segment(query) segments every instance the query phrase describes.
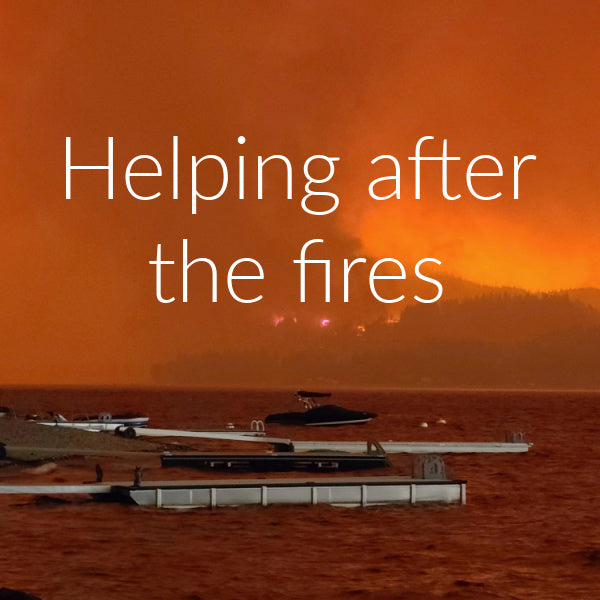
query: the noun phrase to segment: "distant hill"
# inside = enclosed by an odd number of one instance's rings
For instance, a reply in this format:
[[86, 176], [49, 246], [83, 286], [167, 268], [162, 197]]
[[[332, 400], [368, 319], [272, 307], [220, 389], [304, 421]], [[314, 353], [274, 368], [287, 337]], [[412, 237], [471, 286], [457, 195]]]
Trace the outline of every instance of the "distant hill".
[[450, 275], [444, 275], [439, 279], [443, 282], [444, 290], [442, 300], [448, 300], [461, 299], [493, 295], [511, 295], [528, 294], [527, 290], [521, 288], [505, 286], [496, 287], [485, 285]]
[[[532, 294], [512, 288], [491, 291], [483, 286], [471, 287], [459, 281], [454, 289], [457, 294], [477, 290], [477, 296], [444, 299], [432, 305], [416, 304], [407, 306], [397, 322], [382, 317], [359, 327], [348, 322], [323, 328], [314, 325], [314, 320], [287, 322], [281, 326], [266, 328], [262, 336], [254, 340], [251, 351], [233, 351], [205, 352], [178, 358], [153, 367], [154, 380], [159, 384], [272, 386], [279, 385], [399, 386], [587, 388], [600, 387], [600, 312], [589, 303], [575, 298], [579, 290], [546, 294]], [[583, 298], [594, 298], [596, 290], [582, 290]]]
[[[493, 286], [481, 284], [448, 274], [444, 274], [439, 277], [443, 284], [444, 290], [442, 300], [448, 300], [461, 299], [492, 295], [521, 295], [534, 293], [523, 288], [508, 286]], [[558, 295], [565, 294], [572, 300], [579, 301], [600, 310], [600, 289], [588, 287], [589, 288], [574, 288], [562, 290], [553, 290], [545, 293]]]
[[426, 340], [449, 341], [479, 340], [489, 343], [499, 343], [511, 345], [523, 341], [532, 340], [552, 333], [600, 326], [600, 312], [588, 305], [570, 298], [567, 293], [533, 294], [512, 291], [456, 300], [441, 301], [431, 306], [419, 304], [408, 307], [402, 315], [401, 324], [404, 340]]
[[[480, 284], [454, 276], [445, 274], [439, 278], [443, 283], [444, 287], [443, 300], [449, 300], [470, 298], [483, 296], [510, 295], [525, 295], [533, 293], [523, 288], [507, 286], [492, 286]], [[549, 294], [560, 295], [566, 294], [571, 299], [575, 301], [579, 301], [600, 311], [600, 289], [588, 287], [590, 288], [574, 288], [563, 290], [555, 290], [545, 293]]]
[[576, 300], [593, 307], [597, 310], [600, 310], [600, 289], [594, 288], [580, 288], [576, 289], [571, 289], [564, 291], [571, 299]]

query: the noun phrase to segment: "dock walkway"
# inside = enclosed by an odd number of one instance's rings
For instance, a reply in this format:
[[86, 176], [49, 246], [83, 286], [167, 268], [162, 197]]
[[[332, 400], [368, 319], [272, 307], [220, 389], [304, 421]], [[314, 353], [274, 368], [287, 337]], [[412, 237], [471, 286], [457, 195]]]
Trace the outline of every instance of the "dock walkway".
[[[387, 454], [400, 453], [424, 454], [465, 453], [527, 453], [532, 444], [524, 442], [509, 442], [505, 443], [483, 442], [400, 442], [391, 441], [379, 443]], [[295, 452], [303, 452], [321, 450], [345, 452], [357, 452], [364, 451], [365, 441], [294, 441], [293, 445]]]
[[466, 503], [466, 482], [461, 480], [431, 480], [400, 477], [336, 477], [331, 478], [297, 479], [280, 478], [172, 481], [149, 481], [137, 486], [126, 483], [109, 483], [70, 485], [0, 485], [0, 494], [30, 494], [63, 495], [78, 494], [111, 495], [117, 499], [134, 502], [139, 505], [163, 508], [184, 508], [238, 506], [246, 505], [263, 506], [274, 504], [302, 504], [306, 505], [327, 504], [346, 506], [365, 506], [389, 504], [444, 503]]

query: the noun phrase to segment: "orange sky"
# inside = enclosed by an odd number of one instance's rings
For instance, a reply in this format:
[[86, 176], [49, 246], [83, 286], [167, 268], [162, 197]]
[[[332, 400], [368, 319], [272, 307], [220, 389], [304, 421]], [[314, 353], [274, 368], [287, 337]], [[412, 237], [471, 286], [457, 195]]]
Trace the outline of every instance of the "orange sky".
[[[252, 346], [251, 334], [276, 313], [299, 311], [297, 267], [292, 263], [306, 239], [325, 239], [320, 256], [340, 265], [344, 256], [395, 257], [410, 268], [425, 255], [439, 258], [445, 272], [488, 285], [511, 285], [537, 290], [600, 285], [597, 197], [598, 8], [596, 2], [379, 2], [125, 3], [8, 1], [0, 9], [0, 48], [3, 59], [0, 104], [2, 111], [0, 176], [4, 214], [0, 229], [4, 258], [2, 266], [0, 381], [7, 383], [146, 383], [151, 363], [204, 349]], [[154, 270], [149, 264], [158, 242], [179, 261], [181, 238], [189, 238], [190, 254], [212, 258], [219, 267], [219, 302], [211, 305], [206, 285], [191, 279], [189, 304], [160, 305], [154, 298]], [[200, 203], [197, 216], [190, 213], [190, 157], [217, 154], [235, 167], [243, 134], [248, 173], [246, 199], [238, 200], [234, 179], [222, 199]], [[313, 153], [341, 157], [330, 188], [340, 195], [340, 207], [329, 216], [310, 216], [301, 211], [303, 161]], [[415, 201], [410, 161], [417, 139], [428, 134], [436, 138], [422, 152], [438, 151], [446, 138], [450, 155], [463, 157], [449, 168], [449, 190], [464, 197], [453, 202], [441, 198], [439, 162], [423, 165], [423, 198]], [[108, 201], [104, 173], [74, 174], [72, 200], [64, 199], [64, 137], [71, 136], [76, 164], [105, 160], [107, 135], [115, 138], [115, 198]], [[482, 153], [497, 156], [505, 167], [498, 200], [482, 201], [469, 196], [464, 175], [469, 160]], [[227, 297], [225, 275], [230, 262], [247, 255], [262, 262], [266, 281], [239, 284], [249, 295], [264, 294], [260, 304], [240, 305]], [[286, 200], [282, 180], [270, 175], [263, 201], [256, 198], [250, 158], [286, 154], [294, 166], [294, 198]], [[127, 194], [123, 176], [128, 160], [142, 153], [158, 157], [165, 175], [140, 185], [140, 189], [161, 191], [160, 199], [139, 201]], [[402, 164], [402, 199], [376, 201], [368, 197], [369, 180], [390, 173], [369, 161], [378, 154], [394, 154]], [[536, 154], [537, 160], [523, 166], [519, 200], [512, 199], [511, 162], [514, 155]], [[180, 197], [171, 198], [171, 136], [180, 138]], [[368, 282], [364, 273], [352, 289], [362, 288], [352, 309], [358, 313]], [[213, 170], [201, 172], [206, 190], [219, 188]], [[178, 294], [179, 278], [172, 273], [164, 282]], [[328, 307], [313, 301], [315, 313]]]

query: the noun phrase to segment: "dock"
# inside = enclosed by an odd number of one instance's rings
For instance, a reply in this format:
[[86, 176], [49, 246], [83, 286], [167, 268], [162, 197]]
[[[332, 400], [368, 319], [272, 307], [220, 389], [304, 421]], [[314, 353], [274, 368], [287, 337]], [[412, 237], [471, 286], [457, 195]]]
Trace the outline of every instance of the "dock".
[[264, 423], [261, 429], [237, 429], [234, 427], [225, 429], [203, 430], [194, 431], [188, 430], [176, 430], [129, 426], [121, 423], [93, 422], [82, 421], [84, 422], [41, 421], [36, 424], [47, 427], [55, 427], [88, 431], [95, 432], [117, 432], [122, 434], [126, 437], [148, 436], [153, 437], [202, 437], [222, 439], [229, 439], [229, 436], [243, 436], [252, 438], [265, 436]]
[[120, 484], [102, 483], [98, 483], [88, 484], [85, 483], [81, 484], [52, 484], [32, 485], [22, 484], [0, 485], [0, 494], [4, 495], [8, 494], [21, 495], [83, 495], [110, 494], [113, 486]]
[[[270, 444], [276, 447], [287, 448], [291, 448], [291, 439], [266, 436], [264, 431], [244, 431], [236, 432], [235, 430], [217, 431], [206, 430], [202, 431], [180, 430], [148, 428], [125, 428], [124, 433], [125, 437], [172, 437], [237, 441]], [[127, 435], [130, 431], [132, 435]]]
[[391, 464], [385, 453], [381, 454], [316, 452], [297, 453], [293, 452], [283, 452], [279, 453], [259, 454], [226, 453], [228, 454], [211, 453], [195, 454], [191, 453], [179, 454], [162, 454], [161, 459], [161, 467], [183, 467], [208, 470], [248, 471], [259, 472], [308, 471], [347, 471], [386, 467]]
[[170, 482], [149, 482], [137, 487], [127, 487], [119, 492], [129, 496], [137, 505], [164, 508], [212, 508], [232, 506], [266, 506], [276, 504], [294, 504], [307, 505], [326, 504], [352, 507], [392, 504], [443, 503], [466, 503], [466, 481], [420, 480], [397, 477], [365, 477], [337, 478], [300, 479], [253, 479]]
[[[238, 433], [234, 430], [230, 431], [197, 431], [162, 429], [138, 428], [129, 428], [133, 437], [180, 437], [202, 439], [214, 439], [234, 441], [254, 442], [270, 444], [279, 450], [287, 450], [297, 452], [322, 451], [347, 452], [363, 452], [368, 441], [296, 441], [286, 438], [273, 437], [261, 434], [255, 437], [246, 433]], [[527, 453], [533, 444], [524, 441], [508, 442], [406, 442], [388, 441], [380, 443], [387, 454], [399, 453], [422, 454], [469, 453]]]
[[307, 505], [326, 504], [352, 507], [395, 504], [440, 503], [466, 503], [466, 482], [461, 480], [434, 480], [384, 476], [380, 477], [369, 477], [298, 479], [242, 479], [170, 481], [145, 482], [137, 487], [128, 483], [107, 483], [72, 485], [0, 485], [0, 494], [33, 494], [56, 495], [90, 494], [96, 496], [112, 497], [124, 501], [132, 501], [141, 506], [179, 509], [204, 507], [209, 508], [241, 506], [266, 506], [276, 504], [292, 504]]
[[[404, 442], [387, 441], [389, 442], [379, 442], [384, 451], [389, 454], [398, 453], [421, 454], [470, 453], [526, 453], [533, 444], [525, 442]], [[359, 452], [364, 450], [366, 441], [293, 441], [293, 449], [297, 452], [306, 452], [323, 450], [341, 452]]]

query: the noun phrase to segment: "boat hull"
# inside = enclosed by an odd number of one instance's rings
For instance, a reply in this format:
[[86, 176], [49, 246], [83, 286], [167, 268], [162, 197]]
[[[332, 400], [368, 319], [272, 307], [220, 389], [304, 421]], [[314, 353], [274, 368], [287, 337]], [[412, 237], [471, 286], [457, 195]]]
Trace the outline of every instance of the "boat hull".
[[145, 427], [149, 421], [149, 417], [142, 415], [137, 415], [128, 413], [111, 415], [110, 413], [101, 413], [100, 415], [87, 417], [83, 417], [74, 419], [74, 422], [78, 423], [95, 424], [107, 424], [138, 428], [139, 427]]
[[377, 416], [375, 413], [351, 410], [335, 405], [324, 405], [315, 407], [303, 412], [289, 412], [272, 414], [266, 417], [265, 423], [286, 425], [309, 426], [313, 427], [322, 426], [327, 426], [360, 425], [368, 422]]

